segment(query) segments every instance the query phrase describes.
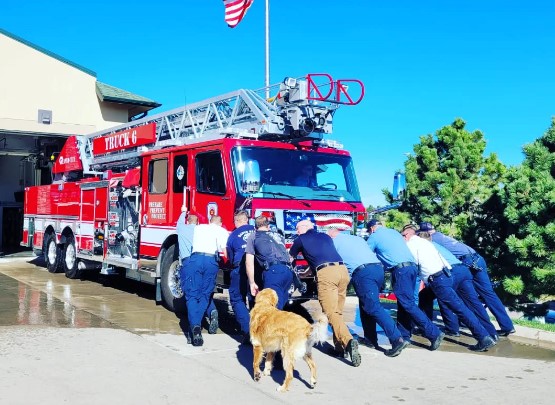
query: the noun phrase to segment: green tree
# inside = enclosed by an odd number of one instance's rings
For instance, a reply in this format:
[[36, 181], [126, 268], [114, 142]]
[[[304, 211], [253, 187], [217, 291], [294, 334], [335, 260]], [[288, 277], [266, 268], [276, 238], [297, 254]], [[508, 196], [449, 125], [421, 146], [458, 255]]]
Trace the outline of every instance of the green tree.
[[524, 295], [528, 299], [535, 299], [544, 294], [555, 295], [555, 118], [553, 118], [550, 127], [543, 136], [523, 148], [525, 158], [522, 165], [509, 169], [504, 188], [500, 194], [505, 207], [504, 216], [508, 224], [507, 231], [508, 236], [505, 241], [506, 250], [500, 253], [508, 256], [513, 265], [506, 268], [503, 281], [505, 289], [515, 295]]
[[414, 145], [414, 154], [410, 155], [405, 163], [405, 169], [407, 185], [405, 201], [401, 209], [409, 213], [416, 222], [429, 221], [444, 232], [458, 238], [462, 237], [468, 229], [476, 226], [476, 220], [482, 216], [482, 206], [500, 186], [506, 169], [494, 153], [484, 157], [486, 142], [481, 131], [468, 132], [465, 128], [466, 123], [458, 117], [451, 125], [444, 126], [433, 135], [420, 136], [420, 143]]
[[406, 212], [403, 212], [397, 209], [393, 209], [382, 214], [381, 220], [387, 227], [392, 228], [399, 231], [403, 228], [403, 226], [412, 222], [410, 214]]

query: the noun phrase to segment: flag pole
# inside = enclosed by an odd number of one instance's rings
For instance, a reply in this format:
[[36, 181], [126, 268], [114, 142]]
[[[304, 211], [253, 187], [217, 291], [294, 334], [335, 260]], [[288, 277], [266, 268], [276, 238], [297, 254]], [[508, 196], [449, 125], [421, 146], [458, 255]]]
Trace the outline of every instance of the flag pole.
[[267, 101], [270, 97], [270, 88], [269, 90], [270, 82], [270, 58], [269, 27], [269, 0], [265, 0], [265, 84], [266, 90], [265, 94]]

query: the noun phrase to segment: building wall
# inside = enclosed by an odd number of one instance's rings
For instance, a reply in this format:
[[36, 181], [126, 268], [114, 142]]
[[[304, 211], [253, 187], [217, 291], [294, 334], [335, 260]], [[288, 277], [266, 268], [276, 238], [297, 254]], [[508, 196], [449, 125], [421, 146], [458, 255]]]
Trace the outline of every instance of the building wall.
[[[0, 92], [0, 130], [63, 134], [87, 134], [128, 121], [128, 110], [122, 106], [105, 104], [102, 108], [96, 93], [96, 77], [4, 35], [0, 34]], [[38, 122], [38, 109], [52, 110], [52, 124], [46, 125]]]
[[[25, 187], [40, 183], [40, 171], [32, 157], [43, 150], [37, 150], [38, 138], [45, 142], [68, 135], [83, 135], [128, 122], [129, 105], [101, 102], [97, 95], [95, 74], [86, 70], [82, 70], [14, 39], [0, 32], [0, 180], [0, 250], [14, 250], [13, 242], [21, 236], [14, 239], [12, 234], [22, 220], [22, 203], [13, 195]], [[52, 123], [48, 125], [38, 122], [38, 109], [52, 111]], [[5, 215], [12, 216], [16, 214], [19, 222], [6, 220]], [[31, 157], [25, 160], [26, 150]]]

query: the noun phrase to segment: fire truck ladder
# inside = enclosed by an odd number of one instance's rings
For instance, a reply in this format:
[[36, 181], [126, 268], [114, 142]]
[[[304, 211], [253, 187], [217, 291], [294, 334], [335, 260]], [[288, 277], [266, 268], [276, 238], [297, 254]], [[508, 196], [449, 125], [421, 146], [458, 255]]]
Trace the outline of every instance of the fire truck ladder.
[[[243, 89], [203, 101], [191, 104], [166, 112], [84, 136], [80, 141], [80, 149], [84, 172], [99, 170], [125, 161], [132, 162], [144, 151], [195, 143], [226, 137], [246, 137], [258, 139], [269, 139], [285, 141], [302, 138], [309, 138], [323, 143], [323, 134], [331, 133], [333, 115], [339, 103], [334, 100], [315, 99], [308, 96], [306, 80], [289, 78], [279, 85], [279, 94], [271, 100], [266, 100], [263, 96], [264, 89], [256, 91]], [[153, 143], [133, 149], [121, 150], [100, 155], [94, 155], [93, 144], [94, 139], [150, 123], [156, 123], [156, 138]]]

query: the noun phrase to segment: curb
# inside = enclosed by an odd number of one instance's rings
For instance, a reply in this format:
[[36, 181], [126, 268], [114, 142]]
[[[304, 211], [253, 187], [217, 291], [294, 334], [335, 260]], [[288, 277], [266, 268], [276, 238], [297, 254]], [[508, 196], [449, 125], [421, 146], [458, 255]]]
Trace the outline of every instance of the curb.
[[523, 344], [530, 345], [541, 348], [555, 351], [555, 332], [546, 331], [522, 326], [519, 325], [515, 325], [516, 333], [508, 336], [509, 340], [519, 343]]

